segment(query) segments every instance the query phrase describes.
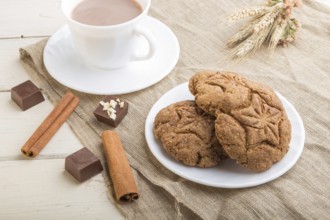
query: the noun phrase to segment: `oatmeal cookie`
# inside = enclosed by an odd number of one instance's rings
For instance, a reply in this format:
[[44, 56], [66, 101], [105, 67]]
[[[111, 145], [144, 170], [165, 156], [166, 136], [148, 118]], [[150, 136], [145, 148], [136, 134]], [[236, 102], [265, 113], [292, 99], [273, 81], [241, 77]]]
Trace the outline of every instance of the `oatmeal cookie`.
[[220, 72], [204, 71], [196, 74], [190, 79], [189, 84], [189, 89], [191, 93], [195, 96], [195, 100], [198, 106], [206, 112], [212, 115], [216, 116], [216, 111], [221, 111], [228, 112], [232, 109], [235, 109], [249, 104], [250, 96], [250, 91], [246, 85], [246, 79], [245, 79], [237, 74], [228, 72]]
[[155, 137], [161, 141], [164, 149], [175, 159], [189, 166], [208, 167], [216, 166], [221, 160], [226, 158], [226, 154], [215, 136], [214, 117], [204, 112], [199, 108], [197, 106], [194, 101], [182, 101], [173, 104], [161, 110], [156, 116], [154, 124], [154, 131]]
[[190, 90], [195, 96], [197, 105], [204, 110], [208, 112], [216, 117], [215, 126], [217, 138], [231, 159], [237, 160], [237, 163], [254, 171], [259, 172], [269, 169], [273, 163], [277, 162], [282, 159], [288, 150], [291, 136], [291, 126], [285, 111], [281, 102], [275, 93], [270, 87], [251, 81], [233, 73], [219, 72], [201, 72], [192, 77], [189, 85]]

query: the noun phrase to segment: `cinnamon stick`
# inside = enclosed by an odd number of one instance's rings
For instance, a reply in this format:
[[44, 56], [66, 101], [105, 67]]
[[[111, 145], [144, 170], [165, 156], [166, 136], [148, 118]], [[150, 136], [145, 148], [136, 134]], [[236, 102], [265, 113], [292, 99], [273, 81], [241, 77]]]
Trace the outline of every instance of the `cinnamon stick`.
[[109, 172], [112, 180], [117, 201], [121, 203], [126, 204], [130, 203], [138, 199], [139, 197], [138, 189], [133, 176], [131, 168], [128, 162], [127, 158], [118, 134], [114, 131], [107, 130], [102, 133], [102, 138], [105, 155], [108, 163]]
[[57, 105], [36, 130], [28, 140], [23, 146], [21, 150], [23, 154], [29, 157], [36, 157], [49, 141], [78, 105], [80, 100], [71, 93], [66, 93]]

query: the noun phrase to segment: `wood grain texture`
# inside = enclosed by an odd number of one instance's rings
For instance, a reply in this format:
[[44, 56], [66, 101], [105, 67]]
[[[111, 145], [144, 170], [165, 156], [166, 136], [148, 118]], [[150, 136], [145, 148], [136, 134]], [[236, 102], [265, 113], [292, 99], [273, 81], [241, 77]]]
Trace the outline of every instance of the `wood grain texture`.
[[45, 1], [41, 0], [2, 0], [0, 4], [1, 9], [0, 16], [0, 25], [1, 29], [0, 34], [0, 38], [10, 38], [12, 37], [19, 38], [22, 36], [26, 37], [35, 36], [48, 36], [52, 34], [60, 27], [65, 24], [65, 19], [61, 12], [59, 0], [49, 0]]
[[[1, 108], [0, 119], [0, 147], [0, 160], [10, 160], [25, 159], [20, 150], [23, 145], [53, 108], [53, 105], [47, 100], [39, 104], [23, 112], [10, 98], [10, 92], [2, 92], [0, 95], [0, 104]], [[66, 123], [65, 123], [41, 152], [37, 159], [48, 158], [63, 158], [83, 147], [82, 145]]]
[[[32, 44], [42, 39], [38, 38], [28, 38], [26, 39], [8, 39], [4, 40], [4, 39], [0, 40], [0, 58], [1, 56], [0, 63], [0, 91], [8, 91], [13, 87], [29, 79], [29, 77], [20, 63], [19, 56], [19, 48]], [[2, 2], [0, 2], [0, 7], [2, 8]], [[1, 34], [1, 28], [0, 31]]]
[[[45, 97], [46, 101], [24, 112], [19, 109], [10, 97], [10, 88], [30, 78], [25, 71], [20, 63], [18, 49], [41, 40], [41, 36], [50, 35], [65, 23], [59, 10], [59, 1], [51, 0], [47, 1], [33, 0], [29, 1], [13, 0], [13, 1], [0, 1], [0, 8], [5, 9], [0, 11], [0, 23], [1, 27], [0, 34], [0, 65], [1, 69], [0, 76], [0, 176], [0, 200], [5, 202], [0, 202], [0, 219], [71, 219], [75, 217], [82, 219], [122, 219], [123, 217], [106, 196], [109, 196], [101, 175], [96, 176], [82, 184], [78, 183], [68, 174], [64, 170], [64, 157], [83, 147], [66, 122], [43, 150], [35, 160], [29, 160], [20, 153], [20, 148], [41, 122], [52, 109], [53, 105]], [[38, 36], [34, 38], [25, 38], [29, 36]], [[20, 38], [23, 34], [24, 38]]]
[[66, 219], [70, 220], [75, 219], [85, 220], [96, 219], [120, 219], [120, 214], [107, 198], [108, 192], [104, 184], [102, 175], [99, 174], [84, 182], [80, 183], [64, 170], [64, 159], [48, 159], [45, 160], [0, 161], [0, 187], [1, 191], [0, 196], [0, 219], [31, 219], [35, 220], [54, 219]]

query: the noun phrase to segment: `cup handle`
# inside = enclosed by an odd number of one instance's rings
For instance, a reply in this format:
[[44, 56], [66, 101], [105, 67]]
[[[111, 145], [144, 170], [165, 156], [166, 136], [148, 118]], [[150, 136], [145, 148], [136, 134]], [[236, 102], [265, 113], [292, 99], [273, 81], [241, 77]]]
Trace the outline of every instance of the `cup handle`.
[[134, 52], [131, 58], [131, 61], [138, 61], [150, 59], [152, 57], [153, 57], [156, 51], [156, 43], [154, 35], [149, 31], [143, 28], [137, 27], [134, 31], [134, 35], [139, 36], [143, 36], [147, 41], [149, 46], [149, 50], [147, 54], [143, 55], [140, 55]]

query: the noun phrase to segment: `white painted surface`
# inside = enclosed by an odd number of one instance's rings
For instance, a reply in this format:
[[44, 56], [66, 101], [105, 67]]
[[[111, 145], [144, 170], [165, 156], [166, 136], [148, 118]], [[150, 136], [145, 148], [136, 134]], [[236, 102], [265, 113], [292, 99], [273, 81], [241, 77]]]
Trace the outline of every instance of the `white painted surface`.
[[[0, 118], [1, 123], [0, 126], [0, 160], [8, 160], [25, 159], [21, 153], [20, 150], [22, 146], [53, 108], [53, 105], [47, 100], [23, 112], [10, 98], [10, 92], [0, 92], [0, 107], [1, 105]], [[40, 153], [37, 159], [50, 158], [62, 158], [82, 148], [82, 145], [70, 129], [67, 123], [65, 123]]]
[[82, 183], [78, 182], [64, 170], [64, 159], [49, 159], [45, 160], [26, 160], [0, 161], [0, 187], [1, 191], [0, 196], [0, 219], [6, 220], [13, 219], [29, 219], [33, 220], [68, 219], [86, 220], [99, 219], [117, 219], [120, 215], [116, 208], [109, 202], [107, 189], [104, 187], [103, 178], [101, 173]]
[[51, 35], [57, 29], [65, 23], [65, 19], [61, 12], [60, 7], [60, 0], [0, 0], [0, 38], [5, 38], [20, 37], [23, 35], [24, 37], [33, 36], [40, 36]]
[[[100, 174], [83, 183], [77, 183], [64, 169], [64, 158], [68, 155], [83, 147], [66, 122], [60, 129], [36, 159], [27, 159], [20, 153], [20, 148], [53, 108], [52, 104], [47, 100], [23, 112], [10, 98], [10, 88], [30, 78], [20, 63], [18, 49], [41, 40], [43, 36], [50, 36], [65, 23], [64, 19], [59, 9], [59, 0], [1, 0], [0, 5], [0, 117], [0, 219], [6, 220], [19, 219], [32, 219], [36, 220], [51, 219], [122, 219], [123, 217], [112, 202], [108, 198], [108, 191], [103, 182], [103, 178]], [[23, 35], [30, 38], [20, 38]]]
[[[0, 91], [9, 90], [14, 86], [24, 81], [29, 79], [29, 77], [20, 63], [19, 56], [19, 48], [32, 44], [40, 40], [40, 38], [29, 38], [25, 39], [12, 39], [0, 40], [0, 57], [1, 55], [0, 64]], [[3, 19], [0, 13], [0, 24]], [[2, 28], [0, 28], [0, 36], [2, 31]], [[0, 0], [0, 9], [2, 3]], [[0, 113], [2, 110], [0, 108]]]
[[[20, 149], [22, 145], [52, 108], [52, 106], [48, 100], [24, 112], [19, 109], [10, 99], [10, 88], [30, 78], [25, 72], [19, 62], [18, 48], [39, 41], [41, 36], [50, 36], [65, 23], [59, 7], [59, 0], [0, 0], [0, 7], [0, 117], [0, 219], [10, 220], [15, 219], [81, 219], [122, 219], [122, 216], [107, 197], [108, 193], [100, 174], [83, 183], [76, 182], [69, 174], [64, 171], [64, 160], [65, 156], [83, 147], [66, 123], [41, 153], [38, 159], [29, 160], [21, 156]], [[329, 6], [330, 0], [317, 0]], [[33, 37], [25, 39], [20, 39], [21, 35]]]

